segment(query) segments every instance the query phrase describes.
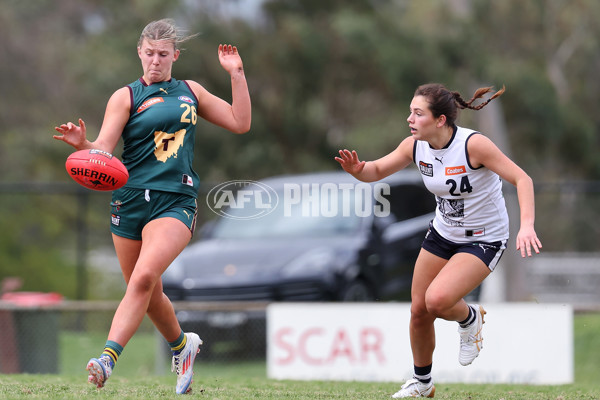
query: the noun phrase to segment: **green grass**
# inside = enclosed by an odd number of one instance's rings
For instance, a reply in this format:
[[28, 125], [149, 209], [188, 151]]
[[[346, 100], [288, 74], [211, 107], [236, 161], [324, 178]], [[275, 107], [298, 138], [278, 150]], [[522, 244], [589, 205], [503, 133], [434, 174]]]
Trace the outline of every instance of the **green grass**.
[[[174, 374], [156, 376], [154, 354], [155, 340], [152, 334], [136, 335], [127, 347], [107, 387], [99, 391], [87, 382], [82, 367], [88, 359], [90, 350], [103, 345], [106, 335], [98, 333], [91, 335], [61, 335], [61, 375], [0, 375], [0, 399], [49, 399], [53, 400], [88, 399], [173, 399], [182, 397], [174, 395]], [[209, 400], [252, 399], [279, 400], [354, 399], [366, 400], [387, 399], [400, 387], [399, 383], [299, 381], [279, 381], [266, 379], [266, 367], [264, 362], [206, 363], [199, 359], [195, 364], [196, 380], [193, 393], [186, 397]], [[542, 400], [600, 399], [600, 313], [575, 316], [575, 384], [556, 386], [437, 384], [436, 399], [463, 400], [467, 399]], [[66, 341], [70, 343], [70, 347], [65, 346]]]
[[[380, 399], [388, 399], [400, 386], [396, 383], [333, 382], [274, 381], [266, 379], [263, 374], [256, 376], [256, 370], [265, 370], [254, 365], [235, 365], [230, 367], [225, 376], [220, 376], [223, 367], [211, 368], [213, 372], [197, 370], [197, 378], [192, 395], [185, 397], [212, 400], [249, 399], [282, 400], [351, 399], [371, 400]], [[50, 375], [0, 375], [0, 399], [30, 399], [75, 400], [91, 398], [106, 399], [173, 399], [182, 397], [174, 394], [174, 376], [141, 376], [133, 378], [118, 376], [113, 377], [105, 388], [98, 390], [85, 382], [85, 377], [80, 376]], [[600, 399], [600, 389], [598, 384], [552, 386], [443, 384], [437, 386], [436, 399], [464, 400], [465, 399], [543, 400]]]
[[[597, 384], [600, 388], [600, 314], [584, 314], [580, 315], [576, 315], [574, 319], [574, 332], [575, 376], [576, 382], [582, 383]], [[600, 395], [596, 397], [600, 399]]]

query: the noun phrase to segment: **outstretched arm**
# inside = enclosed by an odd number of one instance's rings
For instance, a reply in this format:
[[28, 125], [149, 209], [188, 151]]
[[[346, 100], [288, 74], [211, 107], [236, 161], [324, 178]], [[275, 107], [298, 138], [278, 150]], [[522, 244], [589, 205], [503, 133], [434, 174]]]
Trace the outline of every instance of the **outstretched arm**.
[[218, 57], [222, 67], [230, 74], [232, 90], [232, 103], [230, 104], [216, 96], [212, 95], [206, 89], [196, 82], [192, 81], [187, 81], [198, 99], [199, 103], [198, 115], [208, 121], [224, 128], [238, 134], [245, 133], [249, 131], [251, 124], [251, 102], [246, 79], [244, 72], [242, 60], [236, 47], [231, 45], [219, 45], [218, 50]]
[[370, 182], [377, 181], [398, 171], [408, 166], [412, 161], [412, 155], [414, 140], [411, 136], [402, 141], [398, 147], [393, 151], [385, 156], [374, 161], [360, 161], [356, 152], [345, 149], [339, 151], [339, 157], [335, 157], [335, 160], [340, 163], [343, 169], [359, 180], [366, 182]]
[[62, 141], [72, 146], [77, 150], [89, 149], [93, 148], [103, 150], [112, 153], [116, 146], [124, 128], [129, 118], [130, 104], [129, 89], [125, 87], [118, 90], [112, 95], [107, 104], [104, 120], [98, 136], [94, 142], [90, 142], [86, 137], [86, 127], [84, 121], [80, 118], [78, 121], [79, 125], [75, 125], [71, 121], [54, 128], [61, 135], [53, 135], [54, 139]]

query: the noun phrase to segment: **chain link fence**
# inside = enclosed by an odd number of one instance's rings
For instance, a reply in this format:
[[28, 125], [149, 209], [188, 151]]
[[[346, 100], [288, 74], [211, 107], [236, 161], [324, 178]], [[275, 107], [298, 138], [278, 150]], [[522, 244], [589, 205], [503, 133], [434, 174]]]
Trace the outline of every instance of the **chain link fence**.
[[[18, 373], [45, 374], [81, 374], [89, 358], [98, 356], [103, 349], [118, 302], [102, 302], [66, 301], [54, 293], [40, 293], [22, 292], [17, 297], [5, 297], [0, 306], [0, 374]], [[198, 363], [226, 363], [246, 361], [264, 361], [266, 357], [266, 338], [265, 303], [182, 303], [174, 303], [183, 330], [196, 332], [204, 341]], [[140, 359], [139, 352], [143, 353], [143, 361], [137, 362], [135, 368], [147, 373], [164, 374], [170, 370], [171, 356], [169, 346], [146, 317], [130, 343], [139, 350], [129, 350], [129, 343], [122, 356], [123, 361], [129, 358]]]

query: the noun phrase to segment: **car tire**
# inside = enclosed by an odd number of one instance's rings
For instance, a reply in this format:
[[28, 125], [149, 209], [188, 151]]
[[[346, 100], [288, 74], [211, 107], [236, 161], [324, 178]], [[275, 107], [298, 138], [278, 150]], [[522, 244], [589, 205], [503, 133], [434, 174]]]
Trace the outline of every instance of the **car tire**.
[[362, 280], [356, 280], [347, 284], [340, 294], [340, 301], [345, 302], [369, 302], [375, 300], [375, 296], [372, 289], [367, 283]]

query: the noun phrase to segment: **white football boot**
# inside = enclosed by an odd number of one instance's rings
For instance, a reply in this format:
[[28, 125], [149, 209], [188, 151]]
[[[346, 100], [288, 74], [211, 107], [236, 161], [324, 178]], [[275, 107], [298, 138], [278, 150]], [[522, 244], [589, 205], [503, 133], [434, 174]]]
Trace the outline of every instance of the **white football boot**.
[[94, 384], [99, 388], [102, 388], [110, 376], [112, 372], [111, 362], [109, 356], [102, 356], [104, 357], [90, 359], [87, 365], [86, 369], [89, 373], [88, 378], [88, 382]]
[[172, 361], [172, 371], [176, 372], [177, 376], [176, 393], [179, 394], [185, 394], [191, 392], [191, 385], [193, 381], [193, 366], [196, 355], [200, 352], [200, 347], [203, 343], [203, 342], [196, 333], [185, 333], [186, 337], [186, 344], [179, 354], [173, 356]]
[[483, 347], [482, 327], [484, 323], [484, 316], [487, 312], [480, 305], [470, 305], [475, 311], [475, 320], [472, 324], [465, 328], [459, 326], [458, 331], [460, 335], [460, 340], [459, 363], [464, 366], [470, 365], [478, 355]]
[[415, 379], [410, 379], [403, 385], [399, 391], [392, 395], [392, 398], [416, 398], [420, 397], [425, 398], [433, 398], [435, 394], [435, 387], [433, 384], [433, 380], [428, 383], [423, 383]]

